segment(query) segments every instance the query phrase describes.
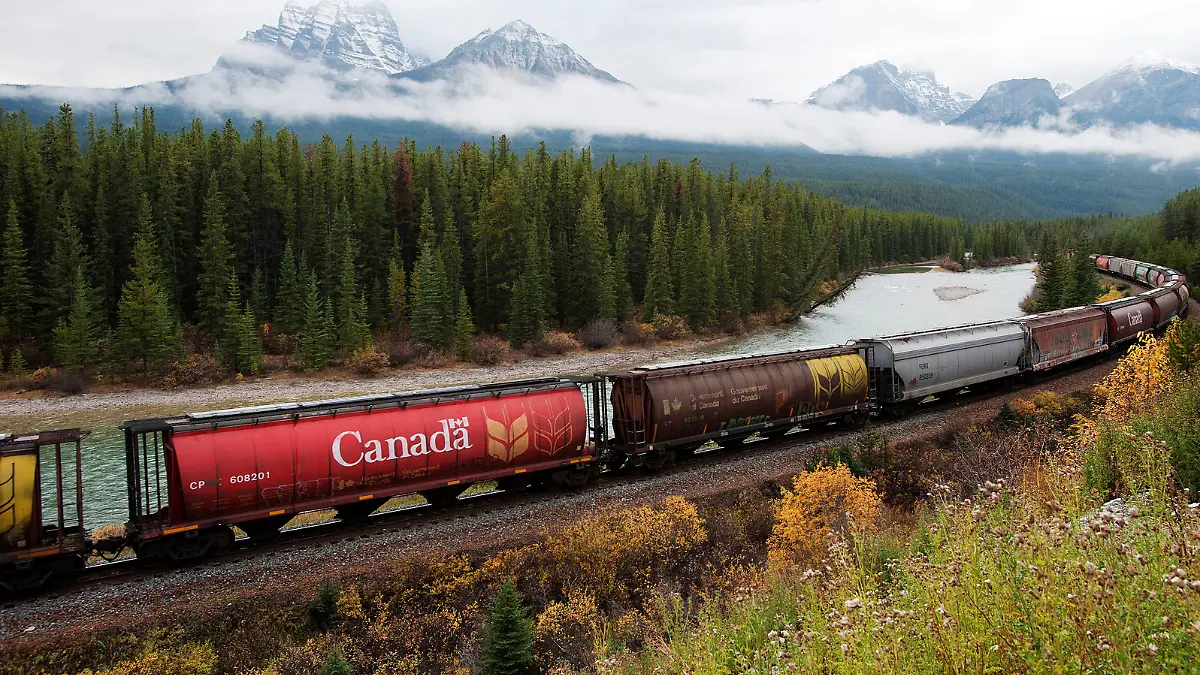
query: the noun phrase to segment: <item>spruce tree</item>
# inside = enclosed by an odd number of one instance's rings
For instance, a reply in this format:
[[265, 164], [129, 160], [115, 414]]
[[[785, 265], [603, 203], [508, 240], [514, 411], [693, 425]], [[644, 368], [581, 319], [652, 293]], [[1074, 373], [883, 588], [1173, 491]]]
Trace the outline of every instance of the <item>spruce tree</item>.
[[491, 186], [490, 197], [483, 203], [475, 228], [475, 302], [481, 329], [492, 330], [505, 321], [504, 314], [509, 305], [511, 292], [524, 244], [520, 239], [524, 231], [525, 213], [519, 186], [509, 171], [502, 169]]
[[407, 322], [407, 291], [406, 276], [401, 261], [394, 256], [389, 262], [389, 270], [387, 284], [387, 294], [389, 326], [392, 332], [397, 335], [401, 333], [403, 327]]
[[712, 265], [712, 254], [705, 219], [701, 223], [691, 223], [679, 237], [683, 240], [677, 248], [682, 253], [677, 257], [681, 271], [681, 279], [679, 309], [693, 330], [702, 330], [711, 325], [715, 295], [715, 288]]
[[256, 321], [249, 307], [241, 304], [236, 275], [231, 274], [228, 287], [225, 314], [221, 322], [223, 332], [218, 341], [217, 351], [220, 359], [231, 371], [246, 375], [252, 375], [261, 373], [263, 362], [263, 351], [258, 335]]
[[18, 346], [13, 349], [9, 359], [9, 366], [8, 371], [11, 376], [18, 379], [28, 376], [29, 372], [23, 354], [21, 347]]
[[370, 332], [365, 320], [365, 302], [363, 296], [359, 293], [353, 256], [353, 243], [347, 236], [344, 241], [341, 270], [339, 276], [337, 306], [338, 346], [347, 353], [352, 352], [361, 347], [370, 344], [371, 340]]
[[256, 325], [259, 325], [267, 322], [269, 313], [266, 287], [263, 273], [261, 267], [255, 267], [251, 280], [250, 295], [247, 304]]
[[171, 312], [168, 300], [159, 280], [154, 258], [154, 245], [145, 232], [139, 232], [135, 240], [130, 278], [124, 285], [118, 307], [118, 326], [116, 340], [116, 355], [121, 361], [134, 364], [143, 377], [164, 370], [181, 351], [182, 338]]
[[73, 286], [73, 301], [66, 318], [60, 319], [53, 333], [53, 346], [55, 362], [70, 371], [81, 372], [96, 362], [98, 331], [91, 301], [91, 293], [84, 276], [84, 268], [76, 268], [75, 279]]
[[285, 246], [280, 266], [276, 297], [275, 310], [273, 314], [275, 332], [287, 335], [296, 335], [303, 323], [305, 310], [305, 291], [299, 277], [292, 243], [289, 239]]
[[615, 299], [615, 316], [618, 321], [623, 321], [629, 318], [632, 305], [632, 293], [627, 264], [629, 245], [629, 237], [627, 231], [623, 229], [618, 233], [614, 249], [613, 260], [612, 286]]
[[297, 352], [297, 357], [300, 363], [309, 369], [318, 369], [326, 366], [333, 352], [334, 335], [328, 310], [328, 304], [322, 301], [315, 276], [310, 275], [306, 295], [304, 321], [300, 334], [300, 340]]
[[204, 224], [198, 256], [200, 268], [197, 293], [197, 311], [200, 328], [213, 335], [219, 335], [223, 329], [222, 322], [226, 316], [226, 303], [229, 277], [233, 270], [233, 254], [227, 238], [225, 218], [225, 207], [218, 190], [215, 171], [210, 180], [208, 196], [205, 202]]
[[1078, 243], [1076, 252], [1070, 263], [1070, 284], [1071, 296], [1067, 306], [1075, 307], [1093, 305], [1101, 294], [1101, 290], [1094, 265], [1089, 256], [1090, 242], [1085, 238]]
[[18, 218], [18, 211], [15, 201], [10, 200], [7, 218], [7, 225], [3, 237], [3, 250], [0, 256], [0, 316], [0, 336], [16, 341], [24, 338], [29, 328], [30, 308], [32, 294], [26, 250], [23, 241], [23, 237]]
[[664, 211], [660, 210], [654, 221], [652, 236], [651, 254], [642, 309], [643, 321], [650, 322], [658, 315], [673, 315], [675, 311], [674, 291], [671, 275], [671, 258]]
[[510, 303], [508, 328], [507, 332], [510, 344], [519, 350], [529, 343], [537, 340], [541, 335], [543, 328], [542, 306], [536, 290], [532, 272], [527, 271], [521, 274], [514, 286]]
[[596, 318], [612, 321], [615, 317], [615, 296], [613, 290], [613, 267], [599, 190], [594, 188], [585, 198], [580, 208], [575, 241], [572, 254], [573, 263], [571, 281], [572, 287], [584, 291], [573, 294], [571, 318], [575, 324], [581, 326]]
[[413, 277], [413, 298], [411, 314], [411, 320], [413, 340], [431, 350], [440, 351], [447, 346], [445, 340], [446, 333], [447, 315], [452, 309], [446, 286], [445, 274], [441, 258], [431, 244], [426, 244], [418, 257]]
[[483, 670], [486, 675], [516, 675], [529, 672], [533, 664], [533, 629], [513, 583], [509, 581], [504, 583], [493, 600], [490, 614], [486, 622], [482, 658]]
[[1068, 289], [1069, 275], [1062, 253], [1054, 243], [1050, 242], [1043, 251], [1038, 264], [1040, 277], [1037, 284], [1038, 297], [1035, 307], [1036, 312], [1047, 312], [1063, 308]]
[[465, 290], [460, 290], [457, 306], [457, 316], [455, 328], [453, 332], [453, 346], [455, 355], [460, 359], [465, 360], [469, 357], [472, 344], [474, 339], [475, 327], [472, 318], [472, 313]]
[[88, 282], [91, 267], [82, 232], [74, 223], [73, 209], [65, 192], [59, 204], [58, 225], [53, 248], [42, 286], [42, 326], [56, 326], [59, 320], [66, 319], [73, 306], [77, 272], [82, 271], [90, 306], [95, 307], [95, 292]]

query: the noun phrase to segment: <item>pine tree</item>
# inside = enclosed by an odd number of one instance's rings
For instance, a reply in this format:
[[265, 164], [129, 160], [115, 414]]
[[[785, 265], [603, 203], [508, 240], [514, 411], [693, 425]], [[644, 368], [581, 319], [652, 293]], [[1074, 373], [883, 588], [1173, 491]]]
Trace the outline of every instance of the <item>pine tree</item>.
[[84, 276], [84, 269], [80, 266], [76, 271], [73, 286], [73, 300], [68, 315], [59, 321], [53, 332], [53, 346], [55, 362], [66, 369], [79, 372], [96, 363], [98, 330], [91, 302], [91, 293]]
[[457, 306], [457, 318], [455, 328], [453, 332], [453, 341], [454, 353], [459, 359], [466, 360], [469, 356], [475, 333], [475, 328], [472, 318], [472, 313], [465, 290], [460, 290]]
[[8, 371], [11, 376], [19, 379], [28, 376], [28, 370], [21, 347], [17, 346], [13, 350], [10, 356], [9, 363], [9, 367]]
[[519, 186], [508, 171], [502, 170], [491, 187], [490, 198], [483, 204], [475, 229], [475, 302], [481, 329], [492, 330], [504, 321], [504, 314], [509, 305], [512, 285], [517, 275], [516, 271], [524, 246], [520, 238], [524, 231], [524, 211]]
[[407, 323], [407, 292], [405, 274], [402, 263], [394, 256], [389, 262], [389, 271], [387, 283], [388, 295], [388, 309], [389, 325], [393, 333], [399, 335], [402, 331], [403, 326]]
[[295, 256], [290, 239], [285, 246], [280, 266], [274, 315], [274, 331], [286, 335], [296, 335], [303, 324], [304, 318], [304, 289], [298, 275]]
[[29, 314], [32, 293], [26, 251], [18, 218], [18, 211], [15, 201], [10, 200], [7, 218], [7, 225], [3, 237], [3, 251], [0, 260], [0, 328], [0, 336], [16, 341], [24, 338], [29, 327]]
[[447, 312], [451, 310], [442, 260], [432, 245], [427, 244], [422, 250], [417, 260], [412, 282], [413, 290], [413, 300], [411, 314], [412, 333], [414, 341], [438, 352], [445, 347], [445, 328], [447, 321]]
[[1095, 303], [1097, 299], [1101, 294], [1101, 290], [1094, 265], [1089, 256], [1090, 242], [1085, 238], [1079, 242], [1074, 256], [1070, 262], [1070, 286], [1071, 296], [1067, 305], [1073, 307], [1087, 306]]
[[305, 305], [305, 315], [297, 355], [299, 362], [309, 369], [319, 369], [327, 364], [332, 354], [335, 339], [328, 303], [322, 301], [315, 276], [310, 275]]
[[488, 675], [516, 675], [529, 672], [533, 664], [533, 629], [512, 581], [504, 583], [493, 600], [491, 611], [486, 623], [482, 659], [484, 673]]
[[204, 227], [201, 233], [201, 243], [198, 255], [200, 270], [197, 293], [197, 311], [200, 328], [213, 335], [219, 335], [223, 328], [221, 324], [226, 316], [226, 299], [229, 277], [233, 270], [233, 254], [226, 235], [225, 206], [219, 193], [215, 171], [210, 180], [208, 196], [205, 202]]
[[705, 219], [701, 218], [703, 222], [690, 224], [677, 238], [681, 273], [681, 278], [679, 309], [693, 330], [702, 330], [711, 325], [715, 295], [715, 286], [711, 259], [712, 255]]
[[572, 254], [573, 259], [571, 282], [573, 288], [588, 290], [574, 294], [571, 318], [575, 324], [581, 326], [596, 318], [612, 321], [615, 317], [615, 295], [613, 291], [613, 268], [599, 190], [593, 188], [584, 199], [580, 209], [575, 241]]
[[42, 324], [47, 327], [56, 326], [59, 320], [66, 319], [74, 303], [75, 280], [78, 272], [83, 271], [89, 305], [94, 308], [96, 298], [94, 289], [87, 283], [91, 268], [82, 233], [74, 223], [73, 210], [65, 192], [59, 204], [58, 225], [53, 249], [42, 286]]
[[337, 303], [338, 345], [346, 354], [371, 343], [370, 331], [365, 322], [365, 302], [363, 296], [359, 293], [353, 256], [353, 243], [347, 236], [344, 240], [342, 263], [339, 277]]
[[665, 213], [661, 209], [654, 222], [652, 237], [651, 254], [642, 308], [643, 320], [649, 322], [659, 315], [673, 315], [675, 311], [674, 291], [671, 276], [671, 258], [666, 227]]
[[251, 280], [250, 295], [247, 304], [256, 325], [259, 325], [267, 322], [269, 313], [266, 287], [263, 273], [261, 267], [255, 267]]
[[139, 232], [135, 240], [131, 278], [125, 283], [118, 306], [118, 327], [116, 339], [116, 356], [123, 361], [136, 364], [142, 376], [161, 371], [174, 360], [181, 348], [182, 338], [171, 312], [166, 295], [157, 277], [159, 272], [154, 262], [154, 245], [145, 232]]
[[516, 280], [510, 301], [508, 329], [507, 331], [510, 344], [515, 348], [519, 349], [540, 338], [543, 328], [542, 305], [533, 280], [533, 273], [526, 271]]
[[1045, 248], [1038, 263], [1040, 277], [1037, 284], [1038, 299], [1035, 308], [1036, 312], [1047, 312], [1063, 308], [1068, 289], [1069, 275], [1062, 253], [1052, 241]]
[[231, 274], [228, 287], [225, 314], [221, 322], [223, 333], [218, 341], [217, 352], [220, 359], [230, 370], [246, 375], [252, 375], [261, 373], [263, 362], [263, 351], [258, 335], [255, 319], [249, 307], [241, 304], [236, 275]]
[[623, 321], [630, 317], [632, 303], [632, 290], [627, 265], [629, 246], [629, 237], [627, 231], [623, 229], [618, 234], [614, 248], [613, 263], [612, 285], [615, 299], [615, 316], [618, 321]]

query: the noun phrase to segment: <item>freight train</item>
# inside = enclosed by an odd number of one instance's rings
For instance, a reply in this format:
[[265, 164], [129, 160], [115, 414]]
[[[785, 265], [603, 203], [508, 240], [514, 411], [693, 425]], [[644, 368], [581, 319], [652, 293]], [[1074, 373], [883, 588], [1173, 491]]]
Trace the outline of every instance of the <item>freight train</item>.
[[[56, 576], [81, 571], [90, 555], [112, 555], [130, 547], [139, 558], [185, 561], [218, 554], [235, 546], [235, 526], [253, 540], [272, 539], [299, 513], [333, 508], [342, 521], [364, 520], [393, 496], [419, 494], [433, 505], [451, 504], [472, 484], [494, 480], [501, 490], [519, 490], [543, 483], [581, 488], [606, 469], [659, 469], [713, 442], [723, 447], [823, 424], [857, 425], [878, 413], [904, 413], [929, 400], [1062, 367], [1085, 359], [1112, 354], [1142, 333], [1159, 330], [1187, 312], [1190, 291], [1183, 276], [1173, 270], [1110, 256], [1092, 256], [1096, 268], [1154, 288], [1134, 297], [1041, 315], [853, 341], [849, 344], [650, 366], [586, 377], [559, 377], [315, 402], [283, 404], [128, 422], [124, 424], [128, 519], [119, 535], [84, 529], [82, 432], [73, 430], [0, 438], [0, 591], [35, 589]], [[44, 513], [45, 490], [53, 490], [52, 513]], [[53, 464], [52, 478], [43, 479], [42, 463]]]

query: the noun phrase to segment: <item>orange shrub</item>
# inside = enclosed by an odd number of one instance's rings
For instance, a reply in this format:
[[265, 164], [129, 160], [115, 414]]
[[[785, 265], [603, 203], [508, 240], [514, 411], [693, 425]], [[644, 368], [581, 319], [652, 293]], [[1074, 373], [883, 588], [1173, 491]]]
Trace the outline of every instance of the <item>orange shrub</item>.
[[848, 536], [855, 532], [874, 531], [881, 509], [881, 500], [871, 480], [854, 477], [847, 466], [840, 464], [832, 467], [823, 465], [814, 470], [795, 477], [792, 491], [785, 488], [776, 506], [776, 520], [768, 545], [769, 560], [774, 564], [782, 566], [805, 564], [820, 560], [828, 550], [831, 540]]

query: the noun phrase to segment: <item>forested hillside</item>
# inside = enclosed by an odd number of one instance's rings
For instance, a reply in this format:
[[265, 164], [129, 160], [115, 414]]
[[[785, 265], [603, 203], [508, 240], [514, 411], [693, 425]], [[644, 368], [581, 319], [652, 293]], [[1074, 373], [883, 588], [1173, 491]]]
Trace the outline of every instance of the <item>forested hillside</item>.
[[[1193, 165], [1164, 166], [1151, 159], [1094, 156], [953, 151], [894, 158], [822, 154], [803, 146], [747, 146], [657, 139], [641, 136], [618, 137], [595, 135], [589, 141], [595, 158], [615, 155], [618, 162], [637, 162], [645, 155], [684, 164], [697, 157], [705, 168], [720, 172], [732, 165], [744, 173], [757, 174], [766, 163], [771, 165], [777, 179], [797, 180], [808, 189], [856, 207], [932, 213], [978, 222], [999, 219], [1041, 219], [1100, 213], [1142, 215], [1157, 212], [1163, 203], [1178, 192], [1200, 186], [1200, 179]], [[377, 139], [389, 145], [404, 137], [418, 138], [422, 146], [453, 148], [464, 142], [488, 145], [488, 134], [413, 120], [326, 118], [307, 120], [265, 119], [267, 128], [288, 125], [303, 147], [328, 135], [340, 141], [350, 135], [368, 144]], [[539, 130], [538, 136], [527, 133], [509, 137], [512, 147], [519, 154], [544, 142], [551, 154], [578, 147], [578, 134], [562, 130]], [[25, 110], [37, 125], [57, 114], [57, 105], [35, 98], [0, 98], [0, 109]], [[175, 131], [189, 126], [198, 113], [177, 105], [157, 108], [158, 127]], [[242, 136], [250, 136], [255, 119], [233, 110], [216, 115], [207, 112], [202, 118], [207, 126], [219, 126], [229, 117]], [[111, 118], [111, 104], [77, 107], [81, 121], [91, 112], [104, 122]]]
[[58, 116], [37, 127], [23, 114], [4, 114], [0, 125], [0, 204], [7, 206], [0, 271], [1, 339], [9, 367], [53, 363], [76, 370], [107, 369], [145, 374], [162, 371], [191, 353], [213, 353], [232, 371], [255, 372], [264, 349], [296, 354], [297, 362], [314, 368], [368, 346], [376, 336], [412, 340], [419, 349], [462, 354], [475, 331], [502, 334], [518, 348], [550, 329], [678, 317], [694, 330], [733, 325], [751, 314], [803, 306], [818, 284], [873, 263], [923, 259], [963, 248], [967, 228], [959, 219], [854, 209], [774, 177], [769, 166], [753, 177], [707, 171], [696, 159], [689, 163], [596, 161], [590, 150], [552, 155], [544, 145], [518, 156], [503, 136], [485, 147], [423, 148], [411, 139], [394, 148], [327, 137], [306, 146], [288, 128], [272, 133], [259, 121], [245, 137], [231, 124], [208, 130], [199, 119], [178, 134], [159, 131], [152, 109], [127, 122], [116, 114], [107, 126], [86, 120], [82, 149], [72, 110], [64, 105]]

